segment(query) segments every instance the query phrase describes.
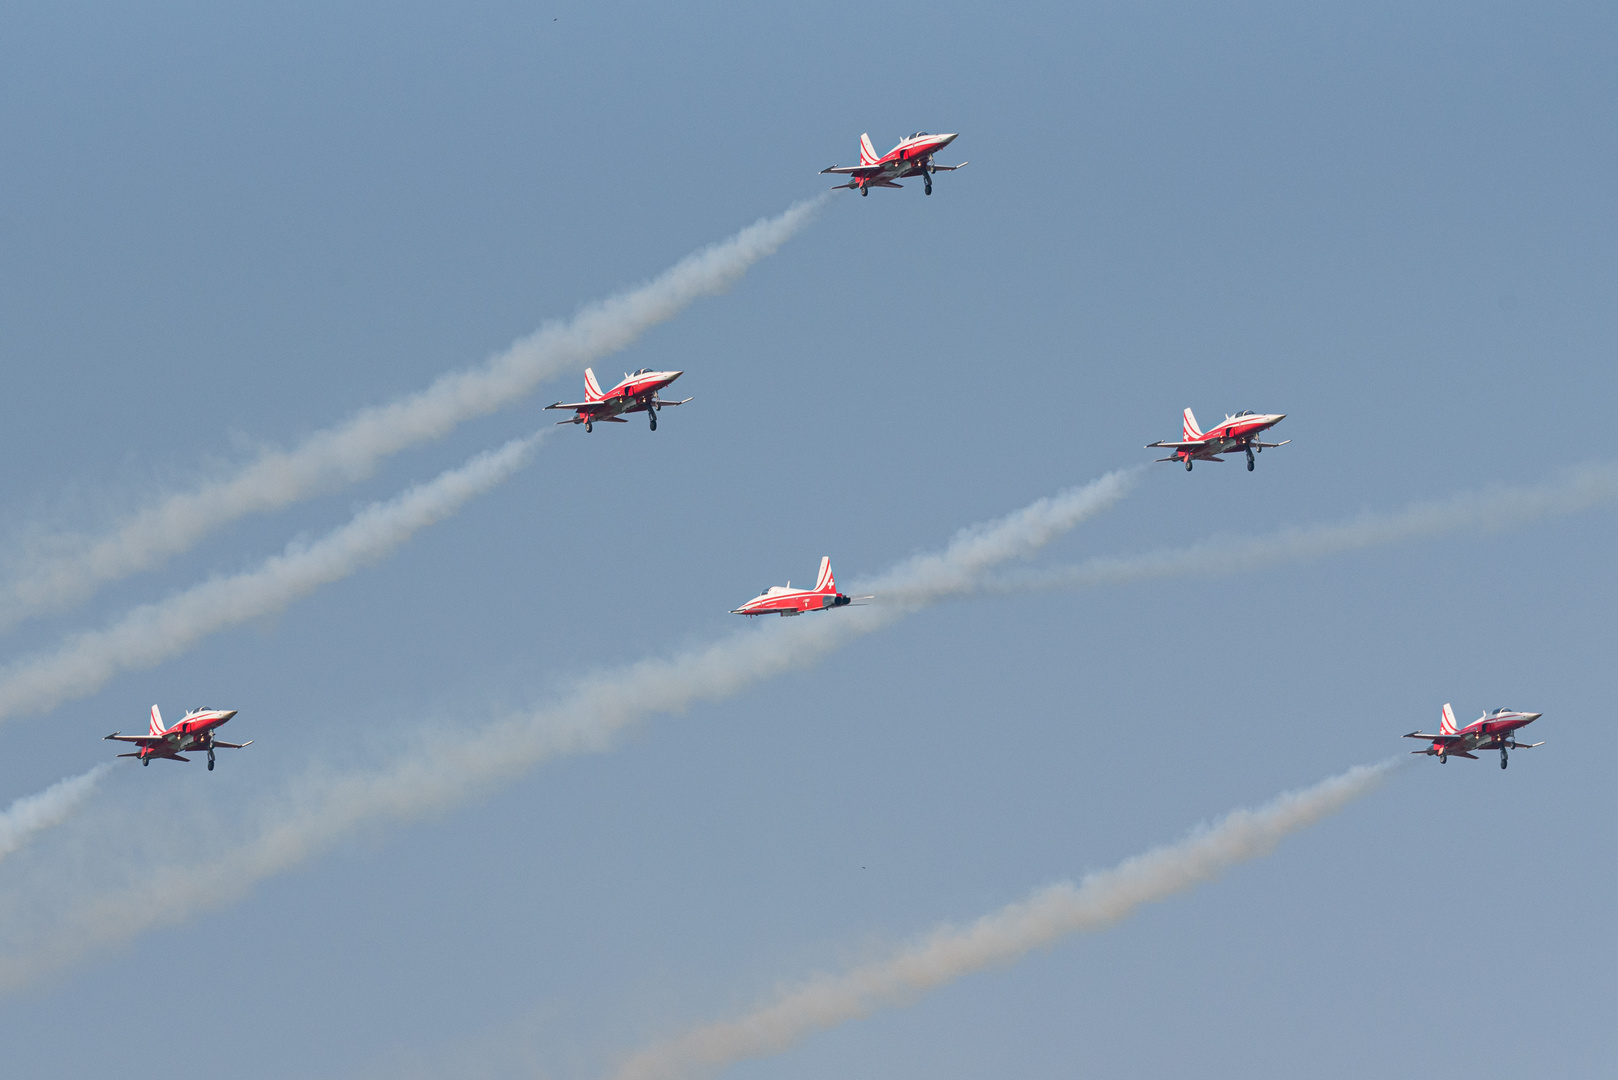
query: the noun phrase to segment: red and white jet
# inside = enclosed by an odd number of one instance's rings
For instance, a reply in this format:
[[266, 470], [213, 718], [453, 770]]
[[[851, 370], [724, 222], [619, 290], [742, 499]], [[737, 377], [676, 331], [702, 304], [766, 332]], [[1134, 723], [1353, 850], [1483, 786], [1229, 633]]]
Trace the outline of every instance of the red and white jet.
[[665, 406], [684, 404], [692, 399], [662, 400], [658, 393], [682, 375], [683, 371], [655, 371], [643, 368], [632, 374], [626, 374], [624, 379], [610, 390], [603, 393], [592, 369], [587, 368], [585, 373], [586, 401], [579, 403], [555, 403], [544, 408], [575, 410], [575, 417], [557, 423], [584, 424], [587, 432], [592, 431], [594, 422], [613, 422], [626, 423], [619, 414], [644, 411], [648, 414], [651, 431], [657, 428], [656, 411]]
[[1192, 470], [1193, 460], [1224, 461], [1218, 454], [1245, 451], [1248, 471], [1254, 471], [1254, 452], [1283, 445], [1291, 440], [1274, 443], [1258, 441], [1255, 437], [1285, 418], [1285, 414], [1258, 414], [1246, 411], [1226, 416], [1225, 420], [1206, 433], [1200, 430], [1191, 409], [1186, 407], [1183, 416], [1183, 442], [1161, 441], [1147, 444], [1147, 448], [1173, 448], [1174, 454], [1157, 461], [1183, 461], [1187, 471]]
[[1532, 748], [1544, 743], [1524, 744], [1516, 741], [1515, 732], [1543, 715], [1499, 708], [1464, 727], [1458, 727], [1452, 707], [1447, 703], [1443, 706], [1439, 734], [1412, 732], [1404, 737], [1432, 740], [1431, 745], [1413, 753], [1435, 756], [1444, 764], [1451, 755], [1475, 759], [1474, 750], [1500, 750], [1500, 768], [1508, 768], [1508, 749]]
[[932, 172], [951, 171], [967, 166], [968, 162], [953, 166], [936, 165], [931, 156], [958, 137], [956, 133], [936, 135], [918, 132], [899, 142], [887, 155], [878, 156], [868, 134], [862, 134], [860, 141], [860, 165], [850, 167], [834, 166], [821, 170], [822, 174], [846, 174], [852, 177], [848, 183], [834, 186], [834, 190], [841, 188], [859, 189], [861, 196], [867, 196], [871, 186], [902, 188], [894, 179], [919, 175], [923, 177], [925, 194], [932, 194]]
[[151, 709], [149, 733], [143, 736], [124, 736], [117, 732], [103, 738], [138, 745], [137, 751], [116, 756], [140, 758], [142, 765], [149, 765], [152, 758], [166, 758], [183, 762], [191, 760], [181, 756], [182, 752], [206, 751], [208, 771], [215, 767], [215, 748], [240, 748], [250, 745], [253, 740], [240, 744], [219, 741], [215, 736], [215, 730], [237, 714], [236, 710], [192, 709], [171, 727], [165, 727], [158, 705], [154, 704]]
[[841, 594], [837, 590], [828, 555], [822, 559], [816, 585], [813, 589], [792, 589], [790, 585], [769, 587], [757, 597], [731, 612], [750, 616], [774, 613], [784, 616], [795, 616], [807, 611], [817, 611], [847, 606], [857, 600], [872, 599], [868, 596], [856, 598]]

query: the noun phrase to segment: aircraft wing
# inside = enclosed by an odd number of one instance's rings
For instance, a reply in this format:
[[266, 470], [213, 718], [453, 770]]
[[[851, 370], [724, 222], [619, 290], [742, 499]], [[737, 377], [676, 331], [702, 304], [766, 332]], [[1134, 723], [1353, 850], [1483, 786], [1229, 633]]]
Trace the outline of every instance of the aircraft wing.
[[821, 170], [821, 175], [830, 173], [857, 176], [870, 176], [882, 171], [882, 166], [876, 165], [864, 165], [847, 167], [834, 166]]
[[603, 402], [567, 403], [560, 402], [545, 406], [545, 409], [562, 409], [576, 411], [598, 411], [604, 407]]
[[243, 748], [252, 744], [253, 739], [241, 744], [236, 744], [215, 740], [214, 739], [213, 746], [223, 748]]
[[931, 165], [931, 171], [954, 171], [967, 166], [970, 162], [963, 162], [955, 166]]
[[155, 743], [161, 743], [166, 741], [164, 736], [142, 735], [134, 735], [126, 736], [115, 732], [103, 738], [104, 740], [121, 741], [144, 746]]
[[1458, 741], [1459, 737], [1450, 735], [1418, 732], [1407, 733], [1404, 737], [1409, 738], [1417, 738], [1432, 741], [1450, 743]]
[[1208, 446], [1208, 440], [1182, 442], [1162, 441], [1146, 444], [1146, 448], [1198, 449]]
[[682, 405], [694, 399], [688, 396], [688, 398], [676, 400], [658, 399], [657, 404], [661, 406], [678, 405]]
[[1288, 444], [1292, 440], [1288, 439], [1278, 443], [1259, 442], [1255, 441], [1251, 445], [1255, 447], [1272, 448]]

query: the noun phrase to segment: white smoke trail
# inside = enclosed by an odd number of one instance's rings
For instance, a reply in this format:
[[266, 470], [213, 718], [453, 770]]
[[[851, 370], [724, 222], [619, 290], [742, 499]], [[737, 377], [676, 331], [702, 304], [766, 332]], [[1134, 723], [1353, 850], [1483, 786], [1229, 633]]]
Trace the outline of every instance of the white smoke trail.
[[180, 654], [206, 635], [278, 611], [296, 599], [384, 557], [422, 528], [449, 516], [471, 498], [499, 484], [528, 461], [541, 435], [511, 441], [392, 499], [361, 510], [350, 522], [311, 544], [295, 544], [250, 571], [209, 580], [166, 599], [139, 607], [104, 629], [74, 634], [55, 652], [23, 658], [0, 671], [0, 721], [26, 711], [43, 711], [68, 700], [93, 693], [119, 672], [147, 668]]
[[[183, 923], [198, 912], [235, 900], [264, 878], [286, 871], [369, 825], [388, 819], [415, 818], [468, 800], [561, 754], [607, 750], [627, 727], [656, 713], [680, 713], [699, 702], [721, 700], [775, 675], [811, 664], [835, 649], [972, 584], [973, 576], [1006, 559], [1029, 556], [1055, 536], [1118, 502], [1141, 472], [1119, 471], [958, 535], [941, 555], [915, 558], [878, 580], [906, 602], [852, 608], [751, 626], [706, 647], [596, 673], [552, 706], [478, 727], [423, 733], [411, 751], [372, 771], [334, 774], [319, 768], [265, 809], [258, 827], [205, 860], [130, 867], [131, 879], [86, 901], [71, 899], [55, 905], [22, 904], [33, 912], [48, 907], [46, 926], [9, 912], [13, 896], [0, 895], [0, 989], [12, 988], [95, 949], [155, 927]], [[42, 884], [36, 876], [23, 889]]]
[[1133, 914], [1143, 904], [1159, 901], [1213, 879], [1239, 863], [1269, 854], [1281, 839], [1315, 823], [1376, 788], [1407, 758], [1400, 757], [1374, 765], [1357, 767], [1308, 788], [1283, 795], [1256, 810], [1239, 810], [1177, 842], [1131, 857], [1113, 868], [1087, 874], [1077, 886], [1067, 882], [1048, 886], [969, 925], [940, 927], [914, 946], [844, 974], [811, 979], [740, 1017], [703, 1026], [633, 1055], [613, 1075], [613, 1080], [685, 1080], [747, 1060], [781, 1053], [812, 1034], [866, 1016], [880, 1008], [906, 1004], [920, 996], [985, 968], [1012, 963], [1034, 949], [1050, 946], [1070, 934], [1103, 930]]
[[1073, 566], [1026, 571], [983, 582], [986, 592], [1019, 593], [1111, 585], [1175, 576], [1233, 574], [1287, 561], [1300, 561], [1381, 545], [1431, 537], [1462, 530], [1495, 531], [1518, 526], [1539, 518], [1576, 513], [1618, 498], [1618, 464], [1594, 462], [1569, 471], [1564, 477], [1543, 485], [1498, 488], [1460, 495], [1448, 500], [1414, 505], [1396, 513], [1366, 513], [1342, 523], [1287, 528], [1266, 536], [1212, 537], [1187, 547], [1166, 549], [1130, 556], [1092, 558]]
[[82, 774], [60, 780], [41, 792], [16, 799], [0, 816], [0, 858], [10, 855], [28, 843], [36, 833], [61, 823], [87, 798], [112, 767], [110, 763], [103, 763]]
[[55, 536], [34, 542], [36, 553], [22, 557], [10, 580], [0, 585], [0, 629], [32, 616], [84, 601], [105, 584], [156, 565], [188, 549], [219, 526], [254, 513], [271, 511], [370, 475], [382, 459], [415, 444], [444, 436], [460, 423], [494, 411], [528, 394], [540, 381], [568, 370], [581, 376], [584, 365], [629, 346], [650, 328], [671, 318], [700, 297], [722, 293], [758, 261], [770, 255], [807, 224], [828, 198], [821, 196], [795, 204], [779, 216], [758, 221], [724, 241], [691, 254], [648, 283], [584, 308], [570, 320], [549, 323], [479, 367], [443, 375], [427, 389], [388, 404], [364, 409], [334, 427], [312, 434], [290, 450], [270, 450], [224, 477], [166, 497], [120, 521], [102, 535]]

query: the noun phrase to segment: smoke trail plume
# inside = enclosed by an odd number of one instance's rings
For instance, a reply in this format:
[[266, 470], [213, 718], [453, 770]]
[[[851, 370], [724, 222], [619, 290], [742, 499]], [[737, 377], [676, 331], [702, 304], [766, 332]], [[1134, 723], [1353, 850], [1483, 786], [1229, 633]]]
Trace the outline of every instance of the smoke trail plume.
[[1575, 468], [1559, 480], [1543, 485], [1499, 488], [1464, 494], [1445, 501], [1417, 504], [1394, 514], [1367, 513], [1338, 524], [1291, 527], [1263, 536], [1209, 538], [1188, 547], [1166, 549], [1130, 556], [1092, 558], [1073, 566], [1020, 572], [984, 582], [983, 591], [1020, 593], [1110, 585], [1174, 576], [1233, 574], [1283, 562], [1301, 561], [1370, 547], [1432, 537], [1465, 529], [1496, 530], [1517, 526], [1542, 517], [1576, 513], [1618, 498], [1618, 464], [1598, 463]]
[[1133, 914], [1143, 904], [1161, 900], [1211, 880], [1237, 864], [1269, 854], [1284, 837], [1311, 825], [1378, 787], [1405, 757], [1359, 767], [1302, 790], [1288, 793], [1255, 810], [1238, 810], [1176, 842], [1128, 859], [1112, 868], [1086, 875], [1079, 884], [1057, 883], [965, 926], [942, 926], [918, 943], [887, 958], [840, 975], [813, 978], [738, 1018], [707, 1025], [633, 1055], [613, 1075], [613, 1080], [686, 1080], [744, 1061], [781, 1053], [814, 1033], [869, 1015], [880, 1008], [906, 1004], [918, 997], [985, 968], [1012, 963], [1034, 949], [1050, 946], [1068, 935], [1106, 929]]
[[[72, 897], [57, 905], [20, 904], [29, 911], [49, 906], [49, 926], [13, 915], [18, 897], [0, 893], [0, 989], [10, 988], [94, 950], [152, 928], [184, 922], [200, 911], [238, 899], [258, 881], [290, 869], [367, 826], [389, 819], [417, 818], [474, 798], [561, 754], [606, 751], [626, 728], [654, 714], [683, 712], [697, 703], [724, 699], [778, 674], [812, 664], [830, 652], [974, 583], [974, 576], [1007, 559], [1031, 555], [1055, 536], [1113, 505], [1128, 491], [1141, 470], [1131, 469], [1103, 477], [993, 522], [961, 532], [941, 554], [911, 560], [878, 580], [907, 601], [750, 625], [706, 647], [595, 673], [551, 706], [475, 728], [422, 733], [412, 750], [371, 771], [334, 774], [318, 767], [263, 809], [261, 820], [202, 861], [190, 849], [171, 864], [129, 866], [129, 879], [86, 901]], [[42, 887], [37, 877], [22, 888]]]
[[540, 434], [513, 441], [392, 499], [363, 509], [348, 523], [310, 545], [294, 545], [248, 572], [212, 579], [159, 602], [137, 607], [105, 629], [75, 634], [53, 653], [24, 658], [0, 671], [0, 720], [25, 712], [46, 710], [64, 701], [93, 693], [119, 672], [147, 668], [180, 654], [206, 635], [284, 609], [290, 602], [387, 555], [420, 529], [450, 515], [471, 498], [499, 484], [529, 460]]
[[771, 254], [806, 225], [828, 197], [822, 196], [795, 204], [779, 216], [758, 221], [724, 241], [691, 254], [648, 283], [588, 306], [570, 320], [549, 323], [478, 367], [444, 375], [426, 389], [388, 404], [364, 409], [334, 427], [313, 434], [291, 449], [268, 451], [228, 475], [170, 495], [120, 521], [102, 535], [58, 536], [42, 540], [0, 589], [0, 629], [40, 613], [83, 602], [105, 584], [151, 567], [190, 548], [217, 527], [248, 515], [275, 510], [370, 475], [382, 459], [417, 443], [442, 437], [460, 423], [492, 412], [528, 394], [540, 381], [566, 371], [581, 374], [584, 365], [631, 345], [650, 328], [672, 317], [699, 298], [724, 292], [756, 262]]
[[111, 768], [110, 763], [103, 763], [82, 774], [58, 781], [41, 792], [15, 800], [0, 816], [0, 858], [10, 855], [28, 843], [36, 833], [61, 823], [87, 798]]

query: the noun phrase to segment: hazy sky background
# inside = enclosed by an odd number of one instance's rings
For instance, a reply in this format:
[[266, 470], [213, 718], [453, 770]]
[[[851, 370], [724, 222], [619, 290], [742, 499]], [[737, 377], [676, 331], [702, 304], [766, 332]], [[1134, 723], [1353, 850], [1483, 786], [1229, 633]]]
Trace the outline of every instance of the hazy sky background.
[[[702, 301], [596, 371], [679, 367], [688, 404], [659, 424], [556, 429], [528, 469], [372, 568], [81, 701], [5, 724], [0, 803], [110, 758], [103, 734], [196, 704], [238, 709], [219, 768], [122, 762], [79, 815], [0, 864], [0, 907], [17, 927], [140, 859], [209, 850], [321, 759], [338, 773], [552, 696], [591, 671], [735, 632], [729, 608], [832, 557], [840, 580], [872, 575], [968, 525], [1153, 455], [1141, 445], [1242, 408], [1289, 414], [1259, 465], [1158, 466], [1121, 505], [1051, 547], [1041, 564], [1346, 517], [1611, 460], [1618, 286], [1618, 10], [1598, 4], [665, 5], [10, 4], [0, 9], [0, 563], [38, 534], [85, 528], [428, 383], [827, 186], [816, 171], [919, 129], [961, 132], [935, 189], [848, 194], [723, 297]], [[220, 908], [91, 956], [0, 998], [0, 1072], [28, 1077], [597, 1076], [648, 1041], [733, 1012], [789, 983], [1180, 836], [1196, 823], [1412, 746], [1402, 733], [1501, 704], [1546, 713], [1513, 763], [1419, 761], [1379, 793], [1222, 880], [1087, 937], [727, 1073], [736, 1080], [1057, 1080], [1076, 1076], [1583, 1077], [1618, 1066], [1612, 710], [1615, 505], [1500, 532], [1481, 530], [1233, 576], [947, 603], [856, 643], [813, 668], [636, 728], [611, 753], [562, 759], [428, 820], [378, 826]], [[191, 553], [4, 637], [11, 658], [342, 525], [355, 510], [555, 420], [539, 406], [581, 393], [573, 372], [511, 408], [394, 458], [362, 484], [224, 528]]]

